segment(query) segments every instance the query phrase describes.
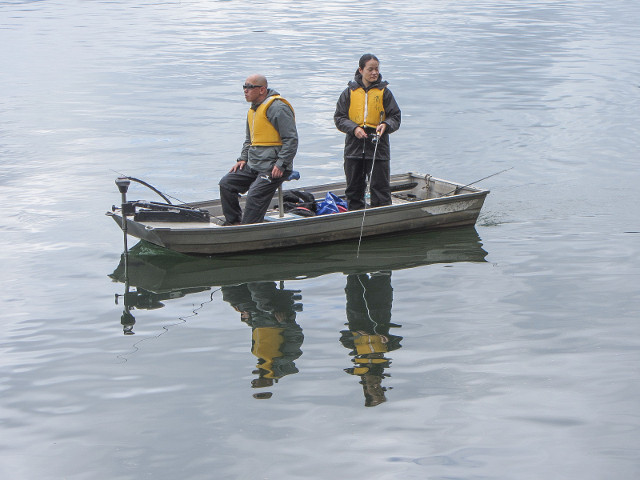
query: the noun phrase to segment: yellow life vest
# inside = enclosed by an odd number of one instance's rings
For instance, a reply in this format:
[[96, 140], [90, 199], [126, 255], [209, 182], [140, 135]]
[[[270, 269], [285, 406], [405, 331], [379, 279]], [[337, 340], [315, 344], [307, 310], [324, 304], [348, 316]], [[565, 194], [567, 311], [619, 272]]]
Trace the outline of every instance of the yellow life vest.
[[354, 342], [356, 349], [358, 355], [363, 355], [375, 353], [384, 353], [388, 351], [386, 344], [381, 335], [365, 335], [354, 333]]
[[285, 328], [275, 327], [258, 327], [253, 330], [252, 337], [253, 342], [252, 353], [264, 362], [258, 366], [267, 371], [264, 378], [276, 378], [273, 368], [273, 360], [282, 356], [281, 348], [284, 342], [282, 334]]
[[360, 87], [350, 92], [350, 98], [349, 117], [352, 121], [360, 126], [375, 128], [386, 118], [383, 103], [383, 98], [384, 88], [373, 88], [366, 91]]
[[364, 367], [357, 368], [359, 367], [355, 368], [354, 368], [351, 373], [354, 375], [364, 375], [368, 373], [370, 368]]
[[352, 360], [357, 365], [361, 366], [370, 365], [383, 364], [388, 363], [390, 359], [383, 357], [370, 358], [368, 357], [357, 357]]
[[255, 110], [251, 108], [248, 110], [247, 119], [250, 132], [251, 146], [277, 146], [282, 145], [282, 140], [278, 132], [275, 128], [269, 121], [266, 114], [268, 108], [276, 99], [284, 102], [291, 108], [293, 113], [293, 108], [290, 103], [279, 95], [274, 95], [269, 97]]

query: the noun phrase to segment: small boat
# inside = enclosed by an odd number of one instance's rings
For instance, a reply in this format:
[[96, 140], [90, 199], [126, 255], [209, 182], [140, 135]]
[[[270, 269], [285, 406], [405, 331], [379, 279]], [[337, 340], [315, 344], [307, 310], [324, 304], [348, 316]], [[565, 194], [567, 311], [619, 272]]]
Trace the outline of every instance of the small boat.
[[[392, 205], [324, 215], [303, 216], [283, 211], [283, 189], [275, 194], [264, 222], [257, 224], [225, 226], [220, 199], [179, 205], [142, 201], [126, 201], [126, 195], [130, 180], [122, 178], [115, 180], [122, 196], [122, 205], [107, 212], [121, 227], [125, 233], [148, 242], [177, 252], [209, 255], [247, 252], [349, 240], [394, 233], [474, 225], [489, 191], [417, 173], [391, 175]], [[345, 182], [340, 182], [295, 189], [312, 195], [317, 202], [323, 201], [328, 193], [344, 198]]]

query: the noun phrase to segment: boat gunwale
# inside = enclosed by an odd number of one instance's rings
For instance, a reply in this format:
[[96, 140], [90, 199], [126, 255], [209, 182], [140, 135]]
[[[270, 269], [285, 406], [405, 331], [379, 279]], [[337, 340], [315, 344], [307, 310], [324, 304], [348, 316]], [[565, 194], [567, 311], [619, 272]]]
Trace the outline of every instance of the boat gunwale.
[[[347, 221], [351, 218], [366, 215], [380, 216], [385, 215], [390, 211], [399, 211], [419, 209], [427, 205], [438, 205], [444, 203], [451, 203], [452, 199], [459, 201], [480, 197], [486, 197], [490, 190], [479, 190], [473, 192], [420, 200], [415, 200], [405, 203], [375, 207], [369, 207], [364, 210], [358, 210], [308, 217], [285, 218], [274, 221], [268, 221], [252, 224], [223, 226], [211, 223], [204, 224], [195, 222], [189, 222], [190, 228], [180, 228], [177, 223], [171, 223], [171, 226], [156, 225], [161, 222], [142, 222], [127, 218], [127, 222], [135, 223], [148, 231], [171, 231], [177, 233], [219, 231], [223, 236], [222, 232], [236, 233], [240, 230], [246, 231], [261, 230], [267, 230], [291, 226], [300, 222], [313, 224], [327, 222], [335, 222], [339, 218]], [[199, 203], [197, 205], [209, 205], [220, 200], [212, 200]], [[122, 216], [108, 211], [107, 214], [121, 219]], [[195, 204], [187, 204], [192, 206]]]

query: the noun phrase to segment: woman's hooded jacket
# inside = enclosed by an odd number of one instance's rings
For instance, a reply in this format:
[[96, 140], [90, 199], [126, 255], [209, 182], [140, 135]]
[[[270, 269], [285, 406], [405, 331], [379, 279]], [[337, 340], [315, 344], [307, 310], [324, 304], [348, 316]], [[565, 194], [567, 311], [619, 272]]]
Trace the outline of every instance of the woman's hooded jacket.
[[[335, 126], [341, 131], [346, 134], [345, 139], [344, 158], [351, 158], [373, 158], [375, 144], [369, 139], [358, 139], [353, 132], [359, 125], [349, 118], [352, 92], [358, 89], [362, 89], [366, 92], [372, 89], [383, 89], [383, 105], [385, 118], [382, 122], [387, 124], [386, 132], [379, 138], [375, 161], [390, 161], [390, 151], [389, 134], [399, 129], [401, 122], [401, 111], [391, 91], [387, 88], [388, 82], [381, 80], [383, 76], [379, 75], [377, 81], [365, 88], [360, 72], [356, 71], [354, 79], [348, 83], [348, 87], [343, 91], [338, 100], [334, 116]], [[372, 137], [371, 133], [375, 133], [372, 128], [364, 130]]]

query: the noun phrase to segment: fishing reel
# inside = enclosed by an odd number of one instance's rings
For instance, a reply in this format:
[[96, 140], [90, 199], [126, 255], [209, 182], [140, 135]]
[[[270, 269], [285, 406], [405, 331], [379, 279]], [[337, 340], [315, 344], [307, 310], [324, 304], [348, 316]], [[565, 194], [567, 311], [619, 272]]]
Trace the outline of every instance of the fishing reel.
[[367, 135], [366, 139], [371, 143], [375, 145], [376, 144], [377, 144], [380, 138], [380, 137], [377, 132], [376, 129], [369, 127], [365, 127], [364, 130]]

